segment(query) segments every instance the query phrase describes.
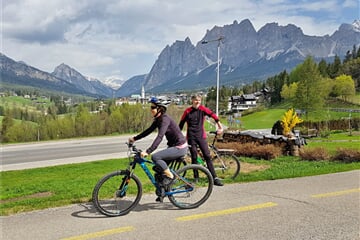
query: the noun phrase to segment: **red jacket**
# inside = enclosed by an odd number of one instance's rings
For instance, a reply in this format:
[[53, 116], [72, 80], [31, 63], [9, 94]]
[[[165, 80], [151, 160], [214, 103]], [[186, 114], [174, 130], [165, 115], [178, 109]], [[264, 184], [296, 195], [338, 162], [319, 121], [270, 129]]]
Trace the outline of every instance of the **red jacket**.
[[202, 105], [200, 105], [198, 109], [193, 108], [192, 106], [186, 109], [185, 110], [181, 118], [179, 125], [180, 129], [182, 130], [185, 123], [186, 121], [187, 125], [187, 138], [190, 139], [206, 138], [206, 132], [204, 128], [204, 121], [206, 120], [205, 116], [207, 116], [213, 118], [217, 123], [219, 120], [218, 116], [214, 113], [208, 108]]

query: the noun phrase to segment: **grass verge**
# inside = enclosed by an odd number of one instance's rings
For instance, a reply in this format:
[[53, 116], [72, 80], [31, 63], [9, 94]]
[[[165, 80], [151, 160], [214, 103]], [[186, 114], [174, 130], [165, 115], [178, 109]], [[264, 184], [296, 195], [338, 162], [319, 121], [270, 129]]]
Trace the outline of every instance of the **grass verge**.
[[[93, 188], [98, 180], [106, 174], [119, 169], [124, 169], [128, 163], [127, 159], [113, 159], [86, 163], [76, 164], [71, 164], [58, 166], [24, 170], [1, 172], [0, 201], [0, 215], [9, 215], [23, 212], [67, 205], [77, 203], [82, 203], [91, 201], [91, 196]], [[352, 163], [346, 164], [337, 162], [321, 161], [313, 162], [302, 161], [298, 158], [288, 157], [280, 157], [272, 161], [258, 160], [243, 158], [241, 160], [244, 164], [240, 174], [235, 180], [226, 182], [227, 184], [237, 182], [245, 182], [269, 180], [307, 176], [331, 173], [360, 169], [360, 163]], [[154, 188], [150, 184], [144, 173], [138, 168], [136, 173], [142, 181], [145, 192], [153, 192]]]

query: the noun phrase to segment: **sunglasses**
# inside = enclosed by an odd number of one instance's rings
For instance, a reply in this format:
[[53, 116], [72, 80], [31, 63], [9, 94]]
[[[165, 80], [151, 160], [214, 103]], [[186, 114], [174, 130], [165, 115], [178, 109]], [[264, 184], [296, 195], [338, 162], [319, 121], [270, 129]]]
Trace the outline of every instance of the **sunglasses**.
[[156, 106], [150, 106], [151, 109], [156, 109], [158, 107]]

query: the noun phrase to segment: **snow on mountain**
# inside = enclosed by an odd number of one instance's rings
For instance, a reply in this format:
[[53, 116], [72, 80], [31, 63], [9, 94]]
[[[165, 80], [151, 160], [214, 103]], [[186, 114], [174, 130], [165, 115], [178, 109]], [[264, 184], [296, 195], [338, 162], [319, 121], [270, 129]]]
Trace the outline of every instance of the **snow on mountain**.
[[126, 80], [120, 78], [115, 76], [111, 76], [101, 80], [97, 79], [97, 78], [91, 77], [87, 77], [85, 78], [89, 81], [99, 81], [115, 90], [121, 87], [121, 86]]
[[111, 76], [109, 77], [105, 78], [107, 79], [102, 80], [103, 83], [109, 86], [114, 89], [117, 89], [121, 87], [122, 85], [126, 80], [120, 78], [116, 76]]
[[356, 20], [352, 23], [352, 25], [354, 30], [358, 32], [360, 32], [360, 19]]

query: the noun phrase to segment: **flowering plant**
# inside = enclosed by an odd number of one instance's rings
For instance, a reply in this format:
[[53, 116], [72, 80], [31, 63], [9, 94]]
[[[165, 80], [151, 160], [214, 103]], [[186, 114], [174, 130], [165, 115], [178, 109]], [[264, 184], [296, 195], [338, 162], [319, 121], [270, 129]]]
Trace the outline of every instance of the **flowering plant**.
[[288, 136], [292, 133], [291, 132], [296, 125], [297, 124], [303, 122], [303, 120], [299, 118], [293, 108], [292, 108], [285, 112], [285, 113], [281, 120], [281, 122], [283, 129], [283, 134], [284, 136]]

